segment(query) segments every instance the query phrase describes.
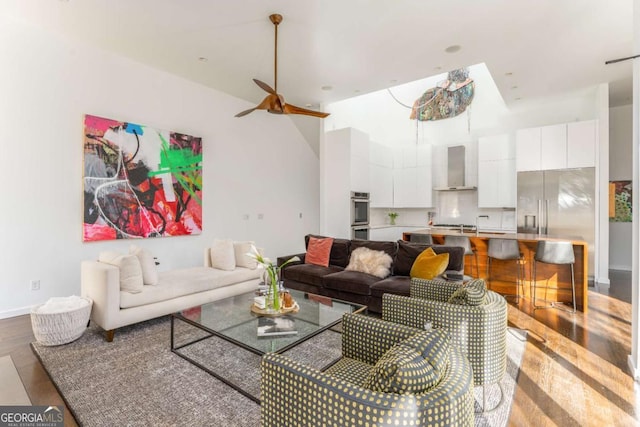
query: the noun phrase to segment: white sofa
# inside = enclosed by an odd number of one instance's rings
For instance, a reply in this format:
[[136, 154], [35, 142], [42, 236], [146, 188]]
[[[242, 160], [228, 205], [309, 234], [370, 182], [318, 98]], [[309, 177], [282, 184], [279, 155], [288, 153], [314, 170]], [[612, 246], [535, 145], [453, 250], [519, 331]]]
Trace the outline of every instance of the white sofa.
[[204, 250], [204, 267], [183, 268], [159, 273], [159, 283], [155, 285], [144, 285], [141, 293], [131, 293], [120, 290], [120, 272], [117, 266], [97, 261], [83, 261], [81, 265], [81, 294], [93, 301], [91, 320], [106, 331], [106, 340], [112, 342], [116, 328], [151, 319], [210, 302], [248, 292], [257, 288], [264, 270], [259, 266], [255, 269], [237, 267], [231, 271], [221, 270], [211, 267], [210, 247]]

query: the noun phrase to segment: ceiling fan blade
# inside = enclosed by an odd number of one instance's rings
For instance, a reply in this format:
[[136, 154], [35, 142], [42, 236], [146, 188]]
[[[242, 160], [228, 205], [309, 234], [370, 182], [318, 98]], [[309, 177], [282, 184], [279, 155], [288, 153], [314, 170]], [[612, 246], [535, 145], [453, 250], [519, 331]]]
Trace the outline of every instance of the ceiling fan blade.
[[256, 110], [268, 110], [269, 112], [282, 113], [282, 107], [280, 103], [280, 99], [278, 95], [274, 95], [270, 94], [265, 97], [256, 107], [238, 113], [235, 117], [241, 117], [250, 113]]
[[323, 118], [328, 117], [329, 113], [320, 112], [299, 107], [289, 104], [285, 104], [283, 109], [285, 114], [295, 114], [306, 115]]
[[276, 91], [267, 84], [257, 79], [253, 79], [254, 82], [261, 88], [265, 91], [271, 94], [276, 95]]
[[258, 108], [255, 107], [247, 110], [245, 110], [235, 115], [235, 117], [242, 117], [252, 112]]

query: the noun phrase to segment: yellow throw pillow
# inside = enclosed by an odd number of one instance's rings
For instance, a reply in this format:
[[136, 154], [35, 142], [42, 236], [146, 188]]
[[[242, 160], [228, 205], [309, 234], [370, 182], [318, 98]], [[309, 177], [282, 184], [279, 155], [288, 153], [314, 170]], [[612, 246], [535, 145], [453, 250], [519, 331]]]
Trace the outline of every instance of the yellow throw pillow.
[[410, 273], [410, 278], [418, 278], [430, 280], [437, 276], [438, 276], [445, 272], [449, 262], [449, 253], [436, 254], [431, 247], [429, 247], [418, 255], [413, 264]]

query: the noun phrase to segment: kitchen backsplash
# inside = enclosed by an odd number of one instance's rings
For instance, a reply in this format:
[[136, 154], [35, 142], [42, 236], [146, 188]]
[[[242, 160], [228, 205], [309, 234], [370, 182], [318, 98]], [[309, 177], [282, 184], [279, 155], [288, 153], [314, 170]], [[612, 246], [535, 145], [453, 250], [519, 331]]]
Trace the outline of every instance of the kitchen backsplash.
[[490, 229], [510, 231], [516, 231], [515, 209], [487, 208], [478, 208], [477, 191], [443, 191], [434, 193], [434, 203], [436, 207], [431, 209], [421, 208], [371, 208], [371, 226], [390, 224], [388, 213], [393, 211], [398, 213], [396, 220], [397, 225], [415, 226], [428, 225], [428, 212], [433, 212], [433, 224], [466, 224], [475, 225], [477, 215], [486, 215], [490, 218], [478, 218], [478, 224], [481, 229]]

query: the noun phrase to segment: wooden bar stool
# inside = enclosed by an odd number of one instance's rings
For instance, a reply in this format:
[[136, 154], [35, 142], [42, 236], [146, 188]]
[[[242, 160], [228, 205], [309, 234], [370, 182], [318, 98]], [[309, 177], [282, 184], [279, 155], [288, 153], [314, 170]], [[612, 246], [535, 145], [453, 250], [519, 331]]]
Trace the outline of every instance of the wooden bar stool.
[[447, 246], [456, 246], [463, 247], [465, 251], [464, 255], [474, 255], [475, 257], [476, 274], [475, 278], [479, 278], [479, 267], [477, 253], [472, 248], [471, 243], [469, 237], [465, 236], [456, 236], [446, 235], [443, 243]]
[[514, 239], [508, 239], [490, 238], [488, 241], [487, 258], [488, 256], [487, 269], [487, 280], [490, 286], [491, 282], [491, 259], [506, 260], [512, 260], [516, 261], [516, 294], [507, 294], [503, 296], [516, 296], [516, 303], [519, 303], [520, 294], [520, 287], [522, 287], [522, 294], [524, 294], [524, 270], [523, 257], [520, 251], [518, 241]]
[[[536, 280], [536, 264], [539, 262], [548, 264], [563, 265], [569, 265], [571, 272], [571, 280], [572, 302], [573, 308], [572, 313], [576, 313], [575, 279], [574, 270], [575, 256], [572, 243], [568, 241], [538, 241], [534, 258], [533, 269], [533, 304], [535, 309], [542, 308], [560, 308], [554, 301], [550, 305], [540, 306], [536, 305], [536, 291], [537, 287]], [[541, 286], [541, 288], [548, 289], [550, 286]], [[554, 289], [563, 289], [556, 287]]]

